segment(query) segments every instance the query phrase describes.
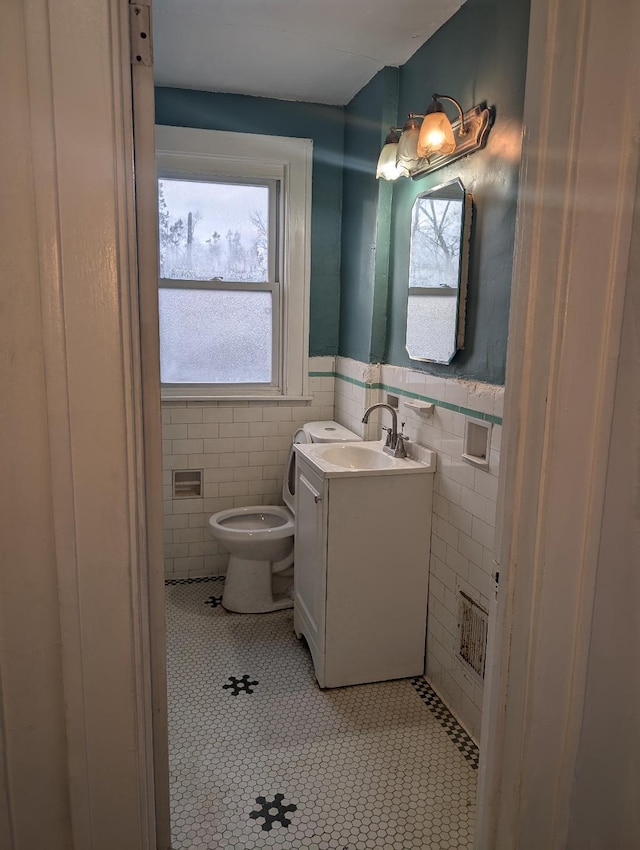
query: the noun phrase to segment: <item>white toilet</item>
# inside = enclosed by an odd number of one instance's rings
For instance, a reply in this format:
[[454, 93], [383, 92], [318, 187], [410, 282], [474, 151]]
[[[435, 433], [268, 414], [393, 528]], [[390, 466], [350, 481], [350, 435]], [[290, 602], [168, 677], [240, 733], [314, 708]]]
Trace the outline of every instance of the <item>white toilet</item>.
[[[208, 518], [209, 532], [229, 550], [230, 556], [222, 601], [223, 606], [230, 611], [241, 613], [262, 613], [292, 607], [291, 591], [293, 583], [293, 546], [295, 526], [295, 454], [292, 444], [285, 472], [282, 495], [286, 506], [250, 506], [221, 511]], [[359, 436], [333, 421], [308, 422], [294, 434], [293, 443], [362, 441]]]

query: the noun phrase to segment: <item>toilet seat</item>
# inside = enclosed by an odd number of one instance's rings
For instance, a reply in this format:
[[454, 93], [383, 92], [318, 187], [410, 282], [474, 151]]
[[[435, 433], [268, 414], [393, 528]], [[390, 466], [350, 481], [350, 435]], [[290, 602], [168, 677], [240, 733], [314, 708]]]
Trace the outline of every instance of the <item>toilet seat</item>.
[[215, 534], [221, 541], [232, 540], [238, 536], [249, 537], [256, 542], [286, 538], [293, 534], [295, 525], [293, 516], [287, 508], [279, 506], [251, 506], [243, 508], [233, 508], [219, 512], [210, 517], [209, 523]]

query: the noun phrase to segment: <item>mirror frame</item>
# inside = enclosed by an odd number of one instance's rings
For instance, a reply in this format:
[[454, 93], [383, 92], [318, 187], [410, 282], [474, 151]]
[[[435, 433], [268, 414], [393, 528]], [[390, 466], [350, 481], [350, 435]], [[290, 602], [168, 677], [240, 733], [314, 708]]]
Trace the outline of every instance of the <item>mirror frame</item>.
[[468, 285], [471, 233], [473, 214], [473, 195], [465, 189], [461, 179], [458, 177], [454, 179], [430, 188], [419, 194], [415, 198], [411, 208], [411, 227], [413, 227], [413, 214], [415, 206], [420, 200], [437, 192], [441, 192], [449, 187], [455, 186], [460, 187], [462, 194], [462, 223], [460, 233], [460, 259], [458, 273], [458, 280], [457, 315], [455, 337], [455, 347], [451, 356], [448, 360], [438, 360], [431, 358], [412, 356], [407, 348], [406, 329], [408, 323], [410, 290], [409, 283], [413, 245], [410, 241], [409, 268], [407, 284], [407, 321], [405, 327], [405, 349], [410, 360], [420, 362], [429, 362], [447, 365], [451, 363], [458, 351], [464, 349], [466, 312], [466, 302]]

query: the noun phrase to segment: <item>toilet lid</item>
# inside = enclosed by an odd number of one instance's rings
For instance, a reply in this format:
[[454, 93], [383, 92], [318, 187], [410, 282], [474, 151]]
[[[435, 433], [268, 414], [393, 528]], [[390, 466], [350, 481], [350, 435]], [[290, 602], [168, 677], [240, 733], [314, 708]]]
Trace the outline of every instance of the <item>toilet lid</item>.
[[[290, 448], [283, 482], [282, 495], [285, 504], [294, 515], [295, 513], [295, 492], [296, 460], [293, 445]], [[302, 433], [301, 428], [294, 437], [293, 443], [305, 443], [309, 440], [296, 439], [298, 434]]]
[[294, 435], [293, 440], [293, 444], [308, 444], [312, 442], [310, 434], [306, 431], [306, 425], [305, 427], [297, 429]]

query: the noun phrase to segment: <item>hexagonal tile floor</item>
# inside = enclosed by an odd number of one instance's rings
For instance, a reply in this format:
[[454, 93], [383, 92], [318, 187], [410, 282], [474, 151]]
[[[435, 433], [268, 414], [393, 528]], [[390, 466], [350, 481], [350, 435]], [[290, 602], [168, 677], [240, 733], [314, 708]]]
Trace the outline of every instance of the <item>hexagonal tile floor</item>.
[[433, 694], [423, 680], [402, 680], [323, 691], [316, 684], [308, 648], [294, 636], [291, 610], [259, 615], [236, 615], [210, 602], [222, 595], [222, 579], [167, 583], [169, 723], [173, 850], [281, 847], [320, 850], [448, 850], [472, 847], [477, 772], [470, 742], [461, 747], [459, 726], [454, 735], [429, 704]]

